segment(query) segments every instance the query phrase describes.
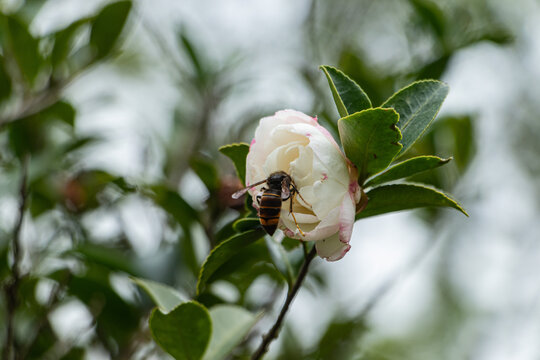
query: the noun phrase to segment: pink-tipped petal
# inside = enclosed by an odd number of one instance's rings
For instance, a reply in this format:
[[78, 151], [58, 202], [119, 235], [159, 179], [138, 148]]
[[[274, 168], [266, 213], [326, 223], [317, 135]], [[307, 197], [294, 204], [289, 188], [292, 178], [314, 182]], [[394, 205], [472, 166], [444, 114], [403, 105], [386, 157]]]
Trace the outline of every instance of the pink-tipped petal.
[[339, 240], [343, 243], [349, 243], [352, 233], [355, 220], [356, 203], [354, 199], [352, 194], [349, 193], [344, 196], [340, 211], [339, 230]]
[[318, 255], [328, 261], [336, 261], [341, 259], [349, 251], [351, 247], [349, 244], [341, 242], [338, 236], [333, 236], [327, 239], [317, 241], [315, 245]]

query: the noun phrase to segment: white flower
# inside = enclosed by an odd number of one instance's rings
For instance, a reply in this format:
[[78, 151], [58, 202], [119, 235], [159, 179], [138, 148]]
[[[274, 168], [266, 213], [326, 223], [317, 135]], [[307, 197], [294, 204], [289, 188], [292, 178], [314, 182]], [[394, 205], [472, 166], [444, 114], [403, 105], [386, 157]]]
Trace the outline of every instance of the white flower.
[[[298, 229], [292, 216], [289, 212], [289, 200], [283, 202], [279, 226], [287, 236], [305, 241], [315, 241], [318, 255], [330, 261], [340, 260], [350, 248], [349, 243], [355, 218], [356, 206], [360, 199], [360, 189], [357, 182], [357, 170], [345, 156], [329, 132], [317, 123], [317, 119], [293, 110], [282, 110], [272, 116], [261, 119], [247, 157], [246, 185], [253, 184], [265, 179], [273, 172], [283, 171], [290, 175], [302, 198], [296, 194], [293, 201], [293, 213], [303, 234]], [[253, 207], [257, 208], [256, 195], [262, 191], [263, 184], [249, 190], [254, 199]]]

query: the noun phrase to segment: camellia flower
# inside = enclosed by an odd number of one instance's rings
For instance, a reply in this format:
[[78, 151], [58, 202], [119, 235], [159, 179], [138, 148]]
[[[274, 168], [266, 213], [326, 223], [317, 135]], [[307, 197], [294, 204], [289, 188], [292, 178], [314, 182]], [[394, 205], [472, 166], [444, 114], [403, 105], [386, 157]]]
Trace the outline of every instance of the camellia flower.
[[[273, 172], [283, 171], [290, 175], [300, 195], [293, 196], [293, 214], [289, 214], [290, 200], [284, 201], [282, 205], [279, 227], [287, 236], [305, 241], [315, 241], [318, 255], [329, 261], [340, 260], [350, 248], [349, 244], [355, 219], [356, 205], [360, 200], [361, 192], [357, 182], [357, 172], [355, 167], [345, 156], [329, 132], [317, 123], [317, 119], [293, 110], [282, 110], [272, 116], [261, 119], [248, 153], [246, 170], [246, 185], [250, 185], [265, 179]], [[253, 207], [258, 208], [256, 198], [265, 184], [249, 189], [254, 200]]]

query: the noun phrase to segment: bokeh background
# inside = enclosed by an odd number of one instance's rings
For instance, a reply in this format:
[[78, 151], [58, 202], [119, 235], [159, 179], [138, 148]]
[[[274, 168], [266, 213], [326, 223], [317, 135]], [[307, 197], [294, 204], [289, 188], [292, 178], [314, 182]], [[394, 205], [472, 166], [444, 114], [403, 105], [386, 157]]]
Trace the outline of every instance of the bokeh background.
[[[103, 11], [110, 2], [93, 0], [0, 0], [0, 279], [4, 287], [0, 302], [0, 325], [14, 317], [14, 336], [19, 358], [68, 359], [160, 359], [168, 356], [153, 344], [146, 323], [152, 303], [128, 278], [133, 275], [170, 284], [188, 296], [194, 296], [198, 269], [208, 252], [239, 214], [228, 195], [239, 186], [231, 162], [217, 151], [220, 145], [250, 140], [259, 118], [289, 107], [315, 116], [333, 132], [337, 116], [325, 78], [318, 68], [322, 63], [339, 67], [362, 86], [375, 104], [380, 104], [396, 90], [417, 79], [436, 78], [449, 83], [451, 91], [433, 127], [413, 149], [413, 153], [455, 157], [449, 165], [413, 180], [427, 182], [452, 193], [471, 215], [468, 219], [454, 210], [425, 210], [381, 216], [356, 222], [350, 252], [339, 262], [317, 261], [293, 306], [278, 341], [272, 345], [267, 359], [540, 359], [540, 114], [540, 4], [533, 0], [383, 0], [221, 1], [199, 0], [138, 0]], [[268, 314], [233, 357], [245, 358], [271, 323], [285, 296], [284, 285], [269, 272], [261, 270], [241, 279], [216, 281], [202, 303], [233, 302]], [[20, 229], [20, 278], [16, 310], [10, 310], [14, 234]], [[21, 178], [27, 174], [26, 209], [20, 227]], [[2, 340], [7, 336], [7, 326], [0, 326]]]

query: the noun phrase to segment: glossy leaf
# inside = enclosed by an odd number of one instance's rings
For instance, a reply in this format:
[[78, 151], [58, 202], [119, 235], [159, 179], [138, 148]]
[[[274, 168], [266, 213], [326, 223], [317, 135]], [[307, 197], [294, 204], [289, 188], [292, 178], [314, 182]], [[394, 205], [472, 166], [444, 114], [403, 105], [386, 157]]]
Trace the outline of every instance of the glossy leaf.
[[22, 75], [29, 85], [33, 85], [35, 79], [39, 71], [42, 58], [38, 50], [38, 40], [31, 35], [26, 24], [13, 17], [7, 17], [7, 25], [9, 30], [10, 38], [9, 44], [20, 71]]
[[338, 123], [341, 141], [346, 155], [357, 167], [359, 172], [359, 183], [362, 184], [365, 179], [385, 169], [392, 161], [402, 148], [399, 142], [401, 135], [399, 130], [396, 125], [400, 116], [392, 109], [386, 109], [376, 108], [362, 111], [340, 119]]
[[220, 152], [228, 157], [232, 160], [236, 170], [239, 178], [245, 186], [246, 170], [246, 158], [249, 151], [249, 145], [246, 143], [233, 143], [235, 144], [226, 145], [219, 148]]
[[349, 77], [341, 71], [331, 66], [320, 66], [320, 69], [325, 73], [335, 102], [340, 116], [343, 117], [367, 109], [371, 108], [371, 101], [361, 87]]
[[261, 226], [259, 218], [249, 217], [245, 218], [243, 218], [236, 220], [233, 224], [233, 229], [238, 232], [243, 232], [256, 229], [260, 227]]
[[372, 178], [366, 182], [365, 187], [378, 185], [384, 183], [408, 177], [421, 172], [439, 167], [449, 162], [453, 158], [444, 159], [434, 156], [420, 156], [412, 158], [389, 167], [388, 169]]
[[198, 303], [192, 301], [181, 304], [167, 314], [163, 314], [160, 310], [156, 309], [152, 312], [149, 323], [153, 338], [164, 350], [178, 360], [194, 360], [201, 359], [207, 347], [211, 337], [212, 325], [210, 316], [208, 310]]
[[448, 93], [449, 89], [448, 85], [442, 82], [434, 80], [423, 80], [414, 83], [402, 89], [390, 97], [381, 107], [386, 108], [393, 108], [399, 113], [400, 119], [398, 125], [402, 134], [402, 138], [401, 142], [403, 146], [399, 154], [405, 153], [424, 132], [428, 128], [435, 117]]
[[180, 304], [189, 300], [187, 298], [175, 289], [167, 285], [150, 280], [133, 277], [130, 279], [145, 291], [159, 308], [162, 313], [166, 314], [170, 312]]
[[240, 344], [257, 321], [257, 317], [241, 307], [230, 305], [219, 305], [210, 309], [210, 316], [212, 320], [212, 334], [210, 342], [202, 360], [218, 360], [225, 359], [236, 346]]
[[250, 245], [265, 235], [264, 230], [260, 229], [258, 230], [254, 230], [239, 234], [230, 238], [230, 239], [224, 241], [214, 248], [209, 254], [201, 268], [199, 275], [197, 286], [197, 294], [200, 294], [205, 287], [207, 282], [212, 275], [217, 270], [231, 258], [238, 253], [238, 251]]
[[414, 184], [397, 184], [393, 185], [385, 185], [374, 188], [366, 193], [369, 199], [365, 209], [356, 216], [356, 219], [366, 218], [372, 216], [398, 211], [424, 207], [450, 207], [459, 211], [468, 216], [465, 210], [454, 200], [444, 193], [436, 189]]
[[102, 58], [110, 53], [117, 41], [121, 33], [130, 11], [132, 5], [131, 1], [118, 1], [104, 7], [96, 17], [93, 22], [90, 37], [90, 42], [95, 48], [97, 58]]

